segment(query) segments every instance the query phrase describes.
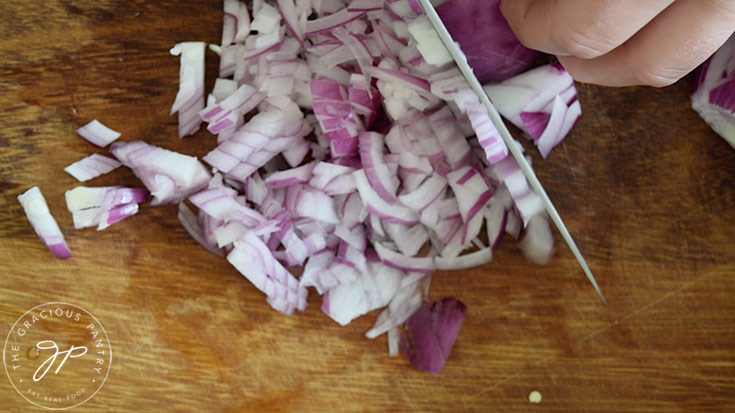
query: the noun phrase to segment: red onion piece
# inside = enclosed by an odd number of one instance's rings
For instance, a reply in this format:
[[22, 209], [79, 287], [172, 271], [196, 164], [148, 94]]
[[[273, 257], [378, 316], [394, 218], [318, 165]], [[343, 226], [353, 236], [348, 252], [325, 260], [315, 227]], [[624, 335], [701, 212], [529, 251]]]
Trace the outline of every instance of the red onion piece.
[[437, 270], [451, 270], [468, 269], [487, 264], [492, 261], [493, 254], [491, 248], [483, 248], [483, 249], [476, 251], [457, 257], [450, 257], [448, 258], [440, 256], [435, 258], [435, 265]]
[[299, 42], [303, 47], [306, 28], [306, 19], [300, 19], [300, 14], [293, 0], [276, 0], [277, 7], [283, 18], [285, 24], [289, 31]]
[[470, 159], [471, 155], [471, 149], [460, 129], [454, 116], [447, 105], [429, 116], [430, 125], [438, 141], [444, 152], [444, 155], [450, 169], [456, 169], [466, 165]]
[[393, 328], [388, 331], [387, 337], [388, 335], [388, 341], [389, 357], [395, 357], [399, 355], [400, 331], [398, 328]]
[[306, 21], [306, 34], [307, 36], [331, 30], [344, 25], [365, 15], [366, 11], [351, 11], [346, 8], [337, 12], [315, 20]]
[[365, 174], [371, 186], [384, 200], [390, 204], [395, 204], [396, 200], [396, 192], [400, 183], [394, 173], [393, 174], [383, 160], [384, 142], [384, 137], [380, 134], [373, 132], [362, 132], [359, 137], [359, 151], [360, 157]]
[[502, 204], [498, 203], [493, 203], [486, 211], [486, 231], [491, 249], [496, 249], [505, 231], [507, 220], [508, 212]]
[[[431, 23], [427, 17], [422, 15], [418, 17], [409, 23], [407, 28], [409, 32], [416, 41], [418, 50], [426, 63], [439, 67], [454, 62], [453, 58], [442, 42], [438, 34], [434, 29]], [[419, 12], [423, 11], [419, 7]]]
[[462, 219], [465, 224], [462, 235], [461, 244], [465, 245], [472, 239], [476, 237], [481, 228], [482, 220], [476, 220], [475, 216], [482, 217], [478, 215], [488, 202], [492, 194], [492, 190], [489, 188], [477, 169], [469, 167], [463, 167], [453, 172], [448, 175], [448, 181], [457, 198], [459, 209]]
[[694, 88], [692, 95], [692, 106], [714, 131], [728, 142], [731, 146], [735, 147], [735, 100], [733, 99], [735, 87], [735, 36], [732, 37], [709, 59], [697, 69]]
[[46, 201], [43, 195], [38, 187], [34, 186], [22, 194], [18, 196], [18, 200], [23, 208], [28, 219], [37, 234], [54, 256], [60, 259], [67, 259], [71, 257], [71, 253], [63, 235], [55, 219], [51, 214]]
[[195, 157], [185, 155], [148, 144], [142, 141], [135, 141], [128, 143], [116, 143], [110, 148], [110, 152], [124, 165], [130, 168], [143, 183], [153, 196], [152, 204], [157, 205], [169, 203], [176, 203], [189, 195], [198, 191], [207, 186], [212, 176]]
[[399, 204], [390, 204], [381, 198], [379, 194], [371, 187], [367, 178], [364, 170], [358, 170], [353, 174], [357, 188], [368, 210], [369, 211], [384, 220], [405, 225], [412, 225], [418, 222], [418, 214], [412, 210]]
[[171, 50], [171, 55], [180, 56], [181, 61], [179, 90], [171, 109], [171, 114], [179, 113], [179, 137], [194, 134], [200, 128], [201, 120], [199, 113], [204, 107], [205, 102], [204, 79], [204, 64], [206, 43], [202, 42], [186, 42], [175, 45]]
[[514, 199], [518, 199], [524, 196], [530, 192], [529, 184], [515, 159], [509, 157], [494, 165], [493, 170], [494, 174], [507, 189], [510, 195]]
[[148, 199], [148, 191], [141, 188], [107, 187], [77, 187], [71, 190], [66, 191], [65, 198], [68, 210], [72, 213], [75, 228], [79, 229], [88, 227], [97, 226], [97, 230], [103, 230], [111, 225], [137, 213], [140, 204]]
[[341, 325], [346, 325], [355, 318], [375, 309], [384, 307], [392, 300], [398, 290], [403, 274], [399, 271], [393, 270], [379, 263], [369, 263], [365, 272], [351, 283], [345, 283], [329, 290], [324, 299], [322, 310]]
[[178, 211], [177, 218], [185, 229], [195, 241], [213, 254], [221, 258], [225, 258], [222, 250], [213, 245], [210, 245], [206, 240], [203, 230], [199, 224], [197, 216], [185, 203], [182, 202], [178, 204]]
[[413, 365], [422, 370], [437, 374], [441, 372], [455, 341], [465, 317], [466, 307], [462, 302], [450, 297], [444, 297], [433, 303], [427, 303], [421, 306], [406, 322], [405, 329], [406, 331], [401, 340], [401, 350], [406, 354]]
[[290, 315], [297, 309], [302, 312], [305, 308], [308, 291], [304, 287], [299, 285], [298, 280], [283, 267], [273, 256], [270, 250], [257, 236], [249, 232], [239, 240], [235, 242], [234, 247], [227, 257], [229, 262], [258, 288], [267, 295], [269, 304], [277, 310]]
[[434, 271], [435, 269], [434, 261], [432, 257], [413, 257], [404, 255], [385, 247], [380, 243], [376, 242], [374, 245], [376, 252], [384, 264], [402, 271], [409, 272], [417, 272], [430, 273]]
[[546, 217], [538, 214], [530, 218], [527, 225], [525, 235], [519, 244], [522, 252], [527, 259], [538, 264], [547, 264], [553, 254], [554, 249], [553, 244], [554, 244], [553, 233]]
[[107, 173], [123, 165], [118, 161], [102, 155], [97, 154], [93, 154], [67, 166], [64, 170], [80, 182], [84, 182]]
[[265, 179], [266, 186], [267, 185], [274, 188], [290, 186], [297, 184], [305, 183], [311, 180], [313, 175], [312, 172], [316, 165], [317, 164], [313, 162], [308, 164], [298, 167], [273, 173]]
[[89, 123], [76, 130], [76, 133], [83, 138], [93, 144], [100, 147], [104, 147], [118, 139], [121, 135], [120, 133], [109, 128], [95, 119]]
[[253, 7], [253, 19], [250, 27], [251, 31], [256, 31], [259, 35], [273, 33], [278, 31], [280, 22], [282, 17], [277, 8], [266, 2], [261, 2], [260, 7]]
[[226, 46], [231, 44], [243, 42], [250, 33], [250, 16], [246, 4], [238, 0], [224, 0], [224, 11], [222, 37], [221, 45]]
[[511, 210], [512, 211], [508, 211], [506, 219], [506, 225], [505, 229], [506, 233], [510, 235], [517, 240], [520, 236], [523, 224], [522, 221], [515, 212]]
[[424, 295], [425, 295], [421, 283], [429, 277], [425, 274], [421, 273], [414, 273], [402, 279], [398, 292], [389, 304], [378, 317], [373, 327], [365, 333], [366, 337], [371, 339], [383, 334], [401, 325], [421, 306]]
[[466, 116], [470, 123], [485, 154], [485, 158], [492, 164], [507, 158], [508, 150], [489, 116], [485, 107], [469, 87], [461, 74], [455, 67], [446, 71], [432, 74], [430, 78], [432, 92], [448, 102], [454, 103], [462, 115]]
[[543, 157], [547, 157], [553, 147], [559, 144], [566, 136], [581, 115], [581, 106], [576, 99], [577, 95], [573, 80], [566, 70], [558, 64], [553, 64], [535, 68], [497, 84], [486, 85], [485, 90], [501, 114], [507, 119], [534, 139]]

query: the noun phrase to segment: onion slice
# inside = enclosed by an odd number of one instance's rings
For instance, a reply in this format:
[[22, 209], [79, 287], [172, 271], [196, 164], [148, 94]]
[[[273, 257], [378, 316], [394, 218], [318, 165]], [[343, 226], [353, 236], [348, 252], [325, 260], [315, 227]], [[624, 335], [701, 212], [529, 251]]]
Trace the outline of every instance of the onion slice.
[[76, 133], [83, 138], [93, 144], [99, 147], [104, 147], [118, 139], [121, 135], [119, 132], [115, 131], [104, 125], [96, 119], [76, 130]]
[[36, 233], [56, 258], [67, 259], [71, 257], [71, 252], [59, 227], [55, 219], [51, 214], [46, 201], [39, 188], [35, 186], [18, 196], [18, 200], [22, 206], [28, 219]]
[[180, 56], [180, 75], [179, 90], [171, 109], [171, 115], [178, 112], [179, 128], [179, 138], [194, 134], [199, 128], [202, 120], [198, 113], [204, 108], [205, 102], [204, 80], [205, 76], [205, 56], [206, 42], [184, 42], [176, 45], [171, 49], [170, 53], [175, 56]]
[[102, 155], [97, 154], [93, 154], [67, 166], [64, 170], [80, 182], [84, 182], [99, 176], [110, 172], [123, 165], [118, 161]]

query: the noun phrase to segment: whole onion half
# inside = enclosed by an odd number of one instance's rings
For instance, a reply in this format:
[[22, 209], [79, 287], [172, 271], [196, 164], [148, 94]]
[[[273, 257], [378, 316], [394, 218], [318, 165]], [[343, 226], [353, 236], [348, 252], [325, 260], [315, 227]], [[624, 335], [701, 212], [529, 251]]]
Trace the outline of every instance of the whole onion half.
[[512, 31], [500, 9], [500, 0], [449, 0], [436, 7], [436, 10], [452, 36], [459, 44], [475, 74], [481, 83], [501, 81], [526, 69], [538, 57], [538, 52], [527, 48], [521, 44]]

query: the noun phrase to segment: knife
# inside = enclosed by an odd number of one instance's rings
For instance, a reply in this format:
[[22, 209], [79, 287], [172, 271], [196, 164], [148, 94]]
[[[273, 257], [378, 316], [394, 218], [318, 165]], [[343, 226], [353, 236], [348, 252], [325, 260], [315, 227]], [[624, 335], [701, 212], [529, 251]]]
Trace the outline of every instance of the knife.
[[429, 0], [419, 0], [430, 22], [473, 91], [486, 108], [491, 119], [508, 149], [519, 166], [531, 186], [542, 200], [549, 215], [586, 275], [605, 305], [608, 304], [592, 272], [555, 207], [529, 164], [516, 144], [514, 139], [496, 109], [483, 89], [468, 63], [466, 57], [449, 33]]

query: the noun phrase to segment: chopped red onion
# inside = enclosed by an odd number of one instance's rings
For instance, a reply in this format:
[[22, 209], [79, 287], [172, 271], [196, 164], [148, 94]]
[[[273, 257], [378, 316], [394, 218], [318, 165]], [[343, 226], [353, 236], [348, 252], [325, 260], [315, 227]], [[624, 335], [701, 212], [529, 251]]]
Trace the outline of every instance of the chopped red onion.
[[547, 218], [538, 213], [529, 219], [524, 237], [519, 244], [522, 252], [527, 259], [538, 264], [547, 264], [553, 254], [553, 234]]
[[422, 370], [437, 374], [441, 372], [455, 341], [465, 317], [466, 307], [462, 302], [450, 297], [444, 297], [433, 303], [427, 303], [423, 305], [405, 322], [405, 333], [402, 337], [400, 345], [402, 351], [406, 354], [413, 365]]
[[367, 263], [367, 270], [352, 282], [341, 284], [331, 289], [325, 294], [322, 309], [330, 317], [342, 325], [346, 325], [354, 319], [372, 310], [384, 307], [393, 299], [400, 286], [400, 281], [403, 275], [400, 271], [396, 271], [378, 262]]
[[303, 47], [306, 28], [306, 19], [309, 15], [297, 9], [297, 7], [293, 0], [276, 0], [277, 7], [283, 18], [284, 22], [290, 33], [292, 35], [296, 38]]
[[317, 163], [313, 162], [299, 167], [294, 168], [273, 173], [265, 179], [266, 186], [267, 185], [274, 188], [285, 187], [309, 182], [313, 176], [312, 170], [313, 171]]
[[291, 274], [276, 260], [271, 251], [258, 237], [251, 232], [247, 232], [244, 236], [234, 243], [234, 247], [227, 257], [228, 261], [234, 266], [259, 289], [267, 295], [269, 304], [276, 309], [287, 314], [291, 314], [297, 309], [301, 311], [305, 310], [308, 292], [305, 287], [299, 285], [299, 281]]
[[199, 220], [197, 216], [183, 201], [178, 204], [178, 211], [177, 218], [185, 229], [190, 235], [193, 238], [202, 246], [213, 254], [221, 258], [225, 258], [222, 250], [215, 245], [210, 245], [207, 241], [203, 229], [199, 223]]
[[412, 225], [418, 222], [419, 215], [414, 211], [398, 203], [392, 204], [387, 202], [371, 187], [364, 170], [358, 170], [353, 174], [358, 191], [368, 210], [373, 214], [384, 220], [405, 225]]
[[388, 266], [407, 272], [419, 272], [430, 273], [435, 270], [434, 259], [431, 257], [415, 257], [407, 256], [387, 248], [378, 242], [374, 242], [374, 247], [381, 260]]
[[198, 191], [207, 186], [211, 178], [210, 174], [198, 160], [194, 157], [182, 154], [148, 144], [142, 141], [135, 141], [128, 143], [116, 143], [110, 148], [110, 152], [124, 165], [130, 168], [143, 183], [153, 196], [152, 204], [157, 205], [178, 202], [187, 196]]
[[359, 137], [359, 151], [362, 164], [367, 179], [371, 186], [384, 200], [390, 204], [395, 204], [396, 200], [396, 192], [400, 183], [395, 175], [389, 168], [384, 161], [383, 156], [385, 146], [384, 137], [380, 134], [373, 132], [362, 132]]
[[[266, 295], [269, 305], [286, 314], [304, 310], [309, 286], [323, 296], [322, 310], [342, 325], [368, 312], [385, 307], [366, 336], [372, 338], [387, 332], [391, 355], [400, 347], [419, 368], [439, 373], [464, 318], [465, 306], [451, 298], [423, 306], [434, 270], [462, 269], [489, 263], [504, 233], [517, 238], [524, 232], [521, 248], [533, 261], [547, 260], [553, 251], [553, 238], [539, 198], [530, 188], [480, 102], [468, 86], [414, 0], [295, 0], [253, 1], [252, 20], [244, 1], [225, 0], [221, 45], [212, 48], [220, 57], [220, 75], [204, 106], [204, 43], [190, 42], [176, 45], [171, 53], [181, 54], [180, 86], [172, 112], [179, 112], [179, 135], [193, 134], [205, 120], [218, 145], [201, 159], [214, 169], [212, 173], [196, 158], [137, 141], [112, 145], [111, 152], [136, 174], [153, 195], [153, 204], [178, 203], [178, 217], [187, 232], [206, 249], [228, 261]], [[573, 83], [558, 66], [530, 72], [491, 87], [500, 93], [498, 108], [534, 138], [544, 157], [568, 132], [581, 113]], [[97, 225], [99, 229], [135, 213], [149, 193], [139, 188], [77, 188], [67, 193], [67, 203], [77, 227]], [[303, 266], [300, 278], [286, 268]], [[405, 323], [408, 336], [399, 339], [400, 326]], [[81, 165], [69, 166], [80, 176]], [[484, 227], [488, 240], [478, 238]]]
[[531, 137], [535, 142], [544, 158], [548, 156], [552, 148], [560, 143], [566, 136], [581, 115], [581, 107], [578, 101], [573, 79], [565, 69], [559, 64], [552, 64], [533, 69], [503, 81], [497, 84], [486, 85], [484, 89], [500, 113], [507, 119]]
[[338, 27], [346, 25], [348, 23], [364, 16], [367, 12], [362, 10], [350, 11], [347, 7], [335, 13], [324, 16], [314, 20], [307, 21], [306, 26], [306, 35], [312, 35], [331, 30]]
[[426, 63], [439, 67], [454, 62], [453, 58], [442, 42], [438, 34], [434, 29], [431, 23], [427, 17], [422, 15], [418, 17], [408, 24], [408, 31], [416, 41], [418, 50]]
[[171, 54], [175, 56], [181, 56], [179, 91], [171, 109], [171, 115], [178, 112], [179, 126], [179, 137], [190, 135], [194, 134], [199, 128], [201, 123], [199, 112], [204, 108], [205, 100], [204, 80], [205, 74], [205, 54], [206, 44], [202, 42], [185, 42], [178, 44], [171, 49]]
[[420, 307], [425, 296], [422, 284], [429, 276], [424, 273], [412, 273], [402, 279], [399, 289], [395, 296], [377, 318], [373, 327], [365, 333], [366, 337], [373, 339], [395, 328], [400, 326]]
[[60, 259], [67, 259], [71, 257], [71, 253], [63, 235], [55, 219], [51, 214], [46, 201], [39, 188], [35, 186], [18, 196], [18, 200], [22, 206], [29, 221], [37, 234], [54, 256]]
[[508, 212], [505, 207], [505, 206], [499, 203], [494, 203], [485, 211], [486, 227], [486, 231], [491, 249], [496, 249], [505, 231], [508, 217]]
[[492, 261], [492, 248], [485, 248], [457, 257], [447, 257], [439, 256], [435, 258], [435, 265], [437, 270], [455, 270], [472, 268], [486, 264]]
[[522, 221], [514, 211], [508, 211], [506, 218], [506, 224], [505, 229], [506, 233], [513, 237], [516, 241], [520, 236], [522, 228]]
[[140, 204], [148, 198], [148, 191], [141, 188], [107, 187], [77, 187], [71, 190], [66, 191], [65, 196], [67, 207], [72, 214], [75, 228], [79, 229], [96, 226], [98, 230], [103, 230], [111, 225], [137, 213]]
[[387, 337], [388, 335], [388, 349], [390, 357], [395, 357], [399, 355], [400, 331], [398, 328], [393, 328], [388, 331]]
[[521, 198], [530, 192], [529, 184], [515, 159], [509, 157], [496, 164], [493, 168], [493, 173], [505, 187], [513, 199]]
[[733, 99], [735, 87], [735, 36], [732, 37], [709, 59], [697, 69], [694, 88], [692, 95], [692, 106], [714, 131], [728, 142], [731, 146], [735, 147], [735, 99]]
[[95, 119], [89, 123], [76, 130], [76, 133], [83, 138], [93, 144], [100, 147], [104, 147], [118, 139], [121, 135], [120, 133], [109, 128]]
[[105, 156], [97, 154], [93, 154], [67, 166], [64, 170], [80, 182], [84, 182], [107, 173], [123, 165], [120, 162]]
[[254, 18], [251, 24], [250, 29], [257, 32], [262, 35], [263, 34], [273, 33], [278, 31], [281, 20], [281, 15], [275, 7], [265, 2], [262, 2], [262, 6], [257, 9], [253, 8]]
[[487, 204], [492, 195], [492, 191], [476, 168], [468, 167], [463, 167], [449, 174], [447, 178], [450, 186], [454, 192], [458, 202], [459, 210], [464, 224], [461, 240], [461, 245], [466, 245], [479, 234], [484, 216], [480, 213]]
[[250, 15], [248, 11], [246, 3], [236, 0], [224, 0], [224, 11], [222, 37], [221, 45], [226, 46], [236, 43], [243, 42], [250, 33]]
[[445, 193], [447, 186], [447, 180], [440, 175], [435, 173], [428, 178], [416, 189], [412, 192], [399, 196], [400, 202], [412, 209], [418, 212], [422, 212], [441, 197]]

